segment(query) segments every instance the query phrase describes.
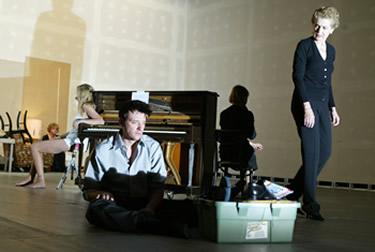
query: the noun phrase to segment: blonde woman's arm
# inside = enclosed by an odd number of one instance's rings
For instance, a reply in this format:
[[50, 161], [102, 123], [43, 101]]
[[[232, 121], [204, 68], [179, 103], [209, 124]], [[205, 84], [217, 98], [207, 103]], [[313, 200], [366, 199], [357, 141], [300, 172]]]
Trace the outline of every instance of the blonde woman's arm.
[[85, 119], [77, 120], [73, 122], [73, 127], [76, 128], [77, 128], [80, 123], [84, 123], [93, 125], [96, 124], [104, 124], [104, 120], [96, 111], [91, 105], [87, 104], [83, 104], [82, 109], [83, 107], [83, 111], [87, 114], [89, 118]]

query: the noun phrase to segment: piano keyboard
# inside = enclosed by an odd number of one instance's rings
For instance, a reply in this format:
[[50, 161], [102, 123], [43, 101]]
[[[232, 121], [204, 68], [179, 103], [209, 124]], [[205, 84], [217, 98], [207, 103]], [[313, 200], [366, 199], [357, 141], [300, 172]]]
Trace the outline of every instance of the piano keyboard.
[[82, 131], [86, 132], [84, 131], [91, 132], [111, 132], [116, 133], [121, 129], [117, 128], [87, 128]]
[[188, 134], [188, 132], [184, 131], [165, 131], [149, 130], [144, 130], [144, 133], [148, 134], [147, 133], [153, 134], [152, 133], [158, 134], [156, 133], [169, 134], [175, 134], [179, 135]]

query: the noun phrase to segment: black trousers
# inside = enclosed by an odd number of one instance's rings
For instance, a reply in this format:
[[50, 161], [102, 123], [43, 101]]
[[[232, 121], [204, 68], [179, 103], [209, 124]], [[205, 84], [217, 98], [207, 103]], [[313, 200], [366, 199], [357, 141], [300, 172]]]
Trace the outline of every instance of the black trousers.
[[198, 222], [198, 214], [196, 208], [191, 200], [163, 200], [157, 209], [155, 217], [146, 216], [139, 212], [137, 208], [120, 206], [112, 201], [99, 199], [91, 202], [87, 210], [86, 215], [87, 220], [92, 224], [98, 227], [104, 228], [109, 230], [125, 232], [142, 232], [159, 234], [187, 238], [189, 237], [188, 226], [196, 226]]
[[315, 124], [313, 128], [308, 128], [303, 125], [304, 119], [304, 113], [302, 104], [298, 103], [292, 103], [292, 112], [301, 141], [302, 164], [295, 177], [290, 187], [295, 192], [287, 198], [296, 200], [303, 195], [303, 209], [309, 213], [319, 213], [320, 207], [316, 199], [317, 177], [330, 157], [332, 148], [331, 137], [331, 121], [330, 112], [326, 101], [316, 101], [311, 103], [315, 117]]

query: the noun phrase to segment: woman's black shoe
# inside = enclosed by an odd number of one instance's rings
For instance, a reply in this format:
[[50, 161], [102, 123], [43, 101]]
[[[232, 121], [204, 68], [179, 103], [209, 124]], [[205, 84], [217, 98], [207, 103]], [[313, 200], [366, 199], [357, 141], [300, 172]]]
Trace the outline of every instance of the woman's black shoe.
[[324, 221], [324, 219], [321, 215], [320, 213], [316, 214], [311, 214], [307, 213], [306, 216], [307, 220], [308, 219], [319, 221]]

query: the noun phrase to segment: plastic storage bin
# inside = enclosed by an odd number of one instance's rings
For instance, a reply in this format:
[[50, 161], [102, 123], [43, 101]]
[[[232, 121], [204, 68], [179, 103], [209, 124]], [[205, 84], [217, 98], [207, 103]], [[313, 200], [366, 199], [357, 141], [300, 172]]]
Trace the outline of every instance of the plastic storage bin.
[[297, 211], [301, 204], [293, 201], [264, 201], [242, 202], [231, 202], [213, 201], [201, 199], [198, 203], [199, 207], [201, 233], [205, 237], [211, 240], [221, 243], [256, 243], [291, 242], [293, 239], [294, 228]]

